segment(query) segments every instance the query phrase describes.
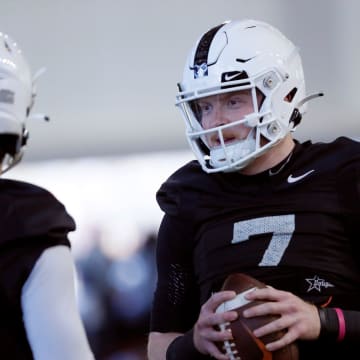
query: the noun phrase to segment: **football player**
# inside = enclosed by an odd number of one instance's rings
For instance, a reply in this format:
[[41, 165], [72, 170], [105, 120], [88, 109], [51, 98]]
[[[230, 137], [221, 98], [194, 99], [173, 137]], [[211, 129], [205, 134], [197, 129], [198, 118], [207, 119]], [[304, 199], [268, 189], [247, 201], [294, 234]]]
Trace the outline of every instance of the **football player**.
[[360, 279], [359, 226], [354, 226], [360, 221], [360, 143], [344, 136], [327, 143], [299, 142], [292, 134], [301, 121], [309, 100], [323, 94], [307, 95], [301, 58], [296, 46], [278, 30], [267, 23], [248, 19], [226, 22], [211, 29], [200, 37], [188, 56], [176, 101], [185, 121], [187, 139], [197, 159], [186, 164], [169, 177], [157, 191], [157, 201], [165, 214], [159, 229], [157, 247], [157, 262], [158, 282], [154, 297], [148, 346], [150, 360], [214, 358], [224, 360], [228, 358], [216, 344], [231, 339], [232, 334], [217, 325], [236, 319], [236, 312], [215, 313], [216, 308], [223, 302], [234, 298], [234, 291], [220, 291], [225, 278], [232, 273], [246, 273], [267, 284], [268, 288], [252, 291], [247, 300], [266, 299], [268, 303], [254, 307], [245, 314], [249, 317], [267, 314], [280, 315], [279, 319], [253, 331], [257, 338], [283, 328], [288, 331], [280, 339], [266, 345], [268, 350], [273, 351], [295, 341], [299, 344], [300, 359], [351, 358], [360, 337]]
[[[1, 340], [0, 351], [0, 359], [35, 360], [89, 360], [94, 359], [77, 306], [74, 284], [74, 264], [70, 248], [68, 233], [75, 230], [75, 223], [62, 204], [47, 190], [31, 184], [2, 177], [0, 181], [0, 204], [1, 218], [0, 253], [0, 311], [1, 315], [0, 336]], [[0, 32], [0, 169], [2, 174], [20, 161], [28, 138], [26, 123], [31, 116], [30, 112], [35, 99], [35, 88], [29, 65], [17, 43], [7, 35]]]

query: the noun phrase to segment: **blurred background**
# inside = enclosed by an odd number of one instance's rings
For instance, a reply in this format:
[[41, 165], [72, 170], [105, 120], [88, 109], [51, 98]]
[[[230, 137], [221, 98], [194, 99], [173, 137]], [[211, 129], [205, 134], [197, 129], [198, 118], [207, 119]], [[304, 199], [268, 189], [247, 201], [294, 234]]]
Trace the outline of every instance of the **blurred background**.
[[93, 350], [98, 360], [145, 360], [145, 348], [152, 294], [156, 279], [154, 252], [157, 231], [162, 215], [155, 201], [155, 192], [164, 180], [179, 166], [193, 158], [187, 147], [182, 120], [174, 105], [176, 83], [180, 81], [186, 56], [196, 39], [206, 30], [226, 20], [241, 18], [253, 18], [269, 22], [280, 29], [300, 48], [309, 92], [324, 91], [325, 97], [311, 102], [307, 114], [294, 136], [300, 140], [327, 141], [342, 135], [360, 139], [358, 88], [359, 80], [360, 48], [358, 44], [360, 3], [356, 0], [304, 0], [300, 1], [276, 0], [224, 0], [181, 1], [63, 0], [59, 2], [45, 0], [2, 0], [0, 8], [0, 30], [16, 39], [27, 57], [34, 72], [44, 66], [48, 69], [38, 82], [38, 95], [34, 111], [48, 114], [51, 119], [49, 123], [33, 121], [28, 124], [30, 138], [23, 162], [5, 176], [31, 182], [49, 189], [67, 208], [77, 222], [77, 229], [71, 236], [78, 276], [77, 283], [79, 306]]

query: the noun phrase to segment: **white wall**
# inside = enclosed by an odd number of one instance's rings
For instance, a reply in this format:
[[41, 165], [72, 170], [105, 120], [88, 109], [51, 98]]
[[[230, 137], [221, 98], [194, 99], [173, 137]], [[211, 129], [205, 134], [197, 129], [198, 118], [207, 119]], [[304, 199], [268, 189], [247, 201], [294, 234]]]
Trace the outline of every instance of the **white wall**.
[[300, 1], [278, 0], [212, 0], [192, 1], [136, 0], [132, 1], [112, 0], [64, 0], [60, 1], [40, 0], [2, 0], [0, 8], [0, 30], [10, 34], [20, 43], [35, 70], [44, 65], [49, 69], [38, 84], [39, 94], [35, 110], [48, 113], [52, 119], [51, 123], [32, 122], [29, 126], [31, 134], [25, 161], [55, 157], [112, 154], [188, 147], [183, 135], [184, 124], [173, 104], [177, 84], [180, 79], [186, 55], [196, 38], [207, 29], [225, 20], [248, 17], [270, 22], [290, 37], [301, 48], [309, 91], [324, 90], [326, 97], [312, 102], [309, 112], [298, 132], [300, 138], [328, 139], [340, 134], [360, 136], [358, 121], [360, 109], [357, 93], [360, 76], [357, 69], [360, 62], [360, 49], [358, 45], [360, 26], [358, 19], [360, 4], [357, 0], [304, 0]]

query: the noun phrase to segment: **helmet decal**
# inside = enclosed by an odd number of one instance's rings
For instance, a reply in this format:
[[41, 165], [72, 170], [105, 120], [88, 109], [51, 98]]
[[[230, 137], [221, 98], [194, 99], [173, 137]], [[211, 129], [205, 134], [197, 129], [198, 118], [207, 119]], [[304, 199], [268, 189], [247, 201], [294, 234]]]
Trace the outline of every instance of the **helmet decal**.
[[222, 72], [221, 81], [224, 82], [239, 80], [248, 78], [248, 77], [245, 71], [232, 71], [223, 73]]
[[248, 58], [245, 59], [239, 58], [234, 59], [236, 60], [236, 61], [241, 63], [245, 63], [255, 58], [255, 56]]
[[199, 65], [194, 64], [194, 77], [195, 79], [209, 75], [208, 74], [208, 67], [207, 63], [203, 63]]
[[202, 36], [197, 47], [194, 58], [194, 63], [192, 69], [194, 72], [194, 79], [208, 75], [208, 55], [211, 44], [218, 30], [225, 24], [221, 24], [211, 29]]
[[[221, 80], [222, 86], [221, 84], [221, 89], [225, 89], [233, 87], [238, 87], [237, 81], [248, 79], [248, 75], [246, 71], [228, 71], [230, 72], [225, 72], [221, 74]], [[245, 86], [250, 85], [250, 82], [242, 82], [242, 85]], [[225, 83], [229, 83], [230, 84], [225, 84]], [[235, 86], [234, 84], [235, 81]]]
[[0, 89], [0, 103], [13, 104], [14, 104], [14, 100], [15, 94], [13, 91], [6, 89]]

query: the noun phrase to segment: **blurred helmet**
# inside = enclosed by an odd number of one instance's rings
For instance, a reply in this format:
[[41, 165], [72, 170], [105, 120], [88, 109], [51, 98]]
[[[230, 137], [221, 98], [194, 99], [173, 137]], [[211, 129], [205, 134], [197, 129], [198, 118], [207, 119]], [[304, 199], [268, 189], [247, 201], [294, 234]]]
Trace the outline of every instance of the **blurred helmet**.
[[1, 174], [10, 168], [20, 161], [23, 154], [23, 149], [27, 142], [28, 134], [26, 127], [26, 121], [28, 118], [35, 99], [35, 93], [34, 80], [31, 75], [30, 69], [28, 64], [16, 42], [8, 35], [0, 33], [0, 154], [4, 157]]
[[[175, 104], [180, 108], [186, 123], [186, 133], [189, 143], [204, 171], [209, 173], [222, 171], [227, 172], [240, 170], [275, 145], [297, 126], [306, 109], [305, 84], [302, 63], [297, 48], [279, 30], [261, 21], [249, 20], [225, 22], [211, 29], [200, 37], [188, 56]], [[254, 105], [254, 111], [240, 119], [229, 124], [221, 125], [205, 130], [201, 123], [201, 111], [196, 105], [198, 100], [202, 98], [250, 88]], [[244, 124], [252, 129], [251, 136], [236, 142], [227, 143], [224, 139], [223, 131], [239, 124]], [[207, 140], [211, 132], [219, 137], [219, 147], [211, 147]], [[260, 102], [258, 93], [262, 94]]]

